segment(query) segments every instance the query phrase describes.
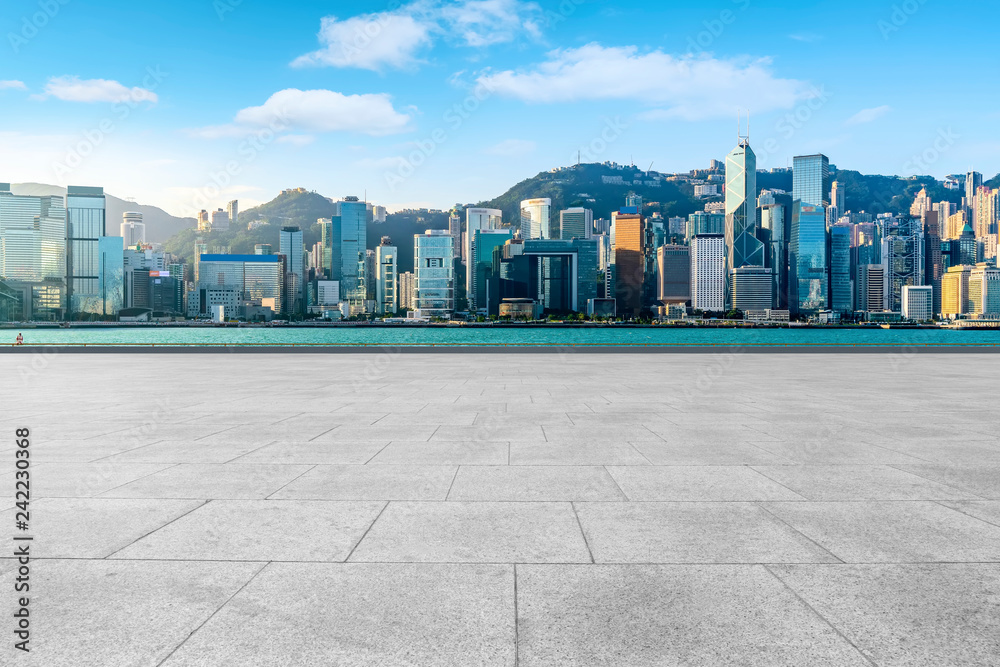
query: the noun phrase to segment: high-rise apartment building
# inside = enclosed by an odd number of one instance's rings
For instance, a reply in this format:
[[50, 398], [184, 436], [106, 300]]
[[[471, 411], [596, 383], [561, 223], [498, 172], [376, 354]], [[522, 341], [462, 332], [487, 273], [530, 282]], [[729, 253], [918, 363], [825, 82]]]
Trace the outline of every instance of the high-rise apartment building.
[[424, 317], [437, 318], [449, 318], [454, 310], [454, 239], [447, 230], [428, 230], [422, 235], [415, 235], [414, 240], [415, 260], [414, 295], [415, 307]]
[[526, 239], [560, 239], [559, 233], [552, 223], [551, 208], [551, 198], [537, 198], [521, 201], [521, 220], [520, 227], [522, 238]]
[[217, 232], [221, 232], [228, 231], [230, 226], [230, 221], [229, 214], [224, 210], [220, 208], [210, 214], [211, 221], [210, 224], [210, 230]]
[[383, 236], [376, 252], [376, 291], [377, 313], [385, 315], [393, 315], [400, 307], [397, 293], [398, 273], [398, 251], [388, 236]]
[[212, 232], [211, 219], [207, 210], [201, 210], [197, 215], [197, 228], [199, 232], [203, 233]]
[[226, 211], [230, 225], [235, 225], [238, 221], [239, 207], [238, 200], [233, 200], [227, 203]]
[[724, 287], [726, 259], [725, 237], [721, 235], [698, 235], [691, 240], [691, 276], [692, 308], [709, 312], [719, 312], [725, 309], [725, 292]]
[[748, 138], [741, 138], [738, 145], [726, 158], [726, 195], [725, 200], [726, 222], [725, 234], [727, 255], [725, 288], [726, 294], [726, 307], [731, 306], [731, 277], [735, 268], [746, 266], [764, 267], [766, 263], [764, 245], [757, 237], [757, 214], [756, 157], [750, 146]]
[[414, 273], [410, 272], [404, 272], [399, 275], [398, 290], [399, 305], [400, 309], [410, 311], [415, 308], [414, 295]]
[[660, 246], [657, 250], [657, 263], [659, 281], [657, 298], [662, 304], [684, 304], [691, 300], [691, 251], [689, 246], [668, 244]]
[[830, 205], [829, 197], [832, 187], [830, 180], [829, 160], [825, 155], [818, 154], [806, 156], [797, 156], [793, 158], [793, 199], [812, 206], [825, 207]]
[[560, 238], [564, 240], [570, 240], [574, 238], [584, 239], [588, 239], [592, 238], [593, 232], [593, 210], [582, 208], [572, 208], [561, 211], [560, 216]]

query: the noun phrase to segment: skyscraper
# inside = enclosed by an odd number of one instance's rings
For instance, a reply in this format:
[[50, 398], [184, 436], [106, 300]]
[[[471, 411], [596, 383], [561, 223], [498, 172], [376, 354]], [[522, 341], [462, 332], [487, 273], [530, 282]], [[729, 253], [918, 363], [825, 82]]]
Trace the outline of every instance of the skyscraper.
[[105, 198], [103, 188], [71, 186], [67, 189], [66, 201], [67, 221], [67, 264], [68, 318], [89, 315], [104, 315], [106, 305], [101, 301], [100, 280], [100, 260], [99, 239], [105, 236], [106, 226]]
[[614, 236], [613, 247], [615, 286], [614, 296], [617, 301], [617, 312], [621, 314], [636, 317], [640, 315], [642, 307], [643, 288], [645, 280], [645, 230], [642, 216], [633, 212], [635, 208], [626, 208], [613, 215], [613, 230]]
[[437, 318], [449, 318], [454, 310], [454, 239], [447, 230], [427, 230], [423, 235], [415, 235], [414, 240], [415, 261], [414, 294], [415, 309], [419, 310], [424, 317]]
[[467, 285], [470, 311], [474, 313], [479, 311], [496, 312], [498, 306], [499, 284], [498, 278], [491, 281], [494, 266], [493, 261], [495, 249], [504, 245], [513, 237], [513, 230], [507, 229], [479, 229], [474, 232], [471, 251], [468, 257], [468, 268], [471, 272], [471, 280]]
[[339, 252], [334, 251], [334, 274], [331, 279], [340, 281], [341, 297], [345, 299], [364, 299], [364, 287], [358, 277], [364, 274], [365, 251], [367, 247], [368, 210], [366, 204], [355, 197], [347, 197], [339, 203], [339, 216], [335, 216], [332, 222], [333, 243], [339, 248]]
[[226, 212], [227, 212], [230, 224], [233, 225], [237, 223], [238, 219], [239, 209], [238, 200], [231, 200], [227, 205]]
[[124, 305], [124, 269], [123, 254], [124, 246], [122, 237], [100, 237], [98, 241], [98, 297], [91, 313], [106, 318], [116, 318]]
[[793, 160], [793, 199], [814, 206], [826, 207], [830, 205], [829, 197], [832, 187], [830, 180], [829, 160], [825, 155], [818, 154], [807, 156], [796, 156]]
[[849, 313], [853, 311], [853, 294], [851, 276], [851, 227], [837, 224], [830, 228], [829, 236], [830, 240], [830, 309], [835, 312], [844, 313]]
[[145, 226], [143, 222], [143, 214], [140, 212], [123, 212], [123, 221], [120, 227], [120, 234], [124, 240], [125, 247], [133, 247], [138, 244], [145, 244]]
[[724, 310], [724, 288], [726, 261], [725, 237], [721, 235], [698, 235], [691, 240], [691, 275], [692, 307], [701, 311], [716, 312]]
[[659, 280], [657, 299], [664, 304], [674, 303], [683, 304], [691, 300], [691, 252], [689, 246], [668, 244], [657, 248], [657, 257]]
[[553, 228], [551, 213], [551, 199], [545, 198], [538, 198], [521, 201], [521, 223], [520, 228], [523, 239], [548, 239], [559, 238], [558, 230]]
[[902, 312], [902, 287], [906, 285], [920, 286], [925, 284], [924, 277], [924, 240], [921, 220], [909, 216], [895, 221], [886, 228], [882, 243], [882, 262], [885, 267], [887, 290], [886, 298], [888, 310], [894, 312]]
[[957, 265], [949, 268], [942, 278], [942, 315], [947, 318], [954, 318], [971, 312], [971, 303], [969, 297], [969, 283], [972, 272], [975, 267], [970, 265]]
[[213, 231], [228, 231], [230, 226], [230, 218], [228, 213], [224, 210], [220, 208], [210, 214], [211, 219], [210, 228]]
[[735, 268], [731, 276], [730, 292], [732, 296], [732, 308], [741, 312], [767, 310], [772, 307], [773, 299], [773, 288], [772, 269], [760, 266], [744, 266]]
[[286, 226], [281, 229], [279, 236], [279, 254], [285, 256], [285, 269], [286, 273], [284, 294], [286, 299], [285, 313], [298, 314], [304, 311], [305, 279], [303, 232], [296, 226]]
[[885, 310], [885, 276], [884, 267], [880, 264], [862, 264], [858, 266], [857, 289], [857, 310], [865, 312], [880, 312]]
[[965, 188], [965, 205], [970, 216], [973, 220], [975, 217], [975, 197], [980, 187], [983, 187], [983, 175], [975, 171], [971, 171], [966, 175]]
[[766, 266], [772, 269], [772, 279], [774, 283], [774, 308], [784, 310], [789, 309], [788, 261], [790, 226], [790, 198], [786, 195], [775, 195], [771, 194], [766, 200], [762, 194], [758, 201], [761, 227], [759, 231], [760, 237], [766, 244]]
[[756, 173], [756, 157], [749, 144], [748, 138], [740, 138], [739, 145], [726, 157], [726, 198], [725, 202], [726, 220], [725, 234], [727, 255], [725, 284], [727, 309], [731, 304], [731, 276], [736, 268], [746, 266], [764, 267], [766, 262], [763, 243], [757, 238], [757, 227], [756, 208], [757, 198]]
[[392, 315], [400, 308], [397, 293], [398, 253], [389, 236], [383, 236], [380, 244], [376, 250], [377, 275], [376, 280], [376, 297], [378, 313], [385, 315]]
[[560, 216], [560, 238], [564, 240], [569, 240], [574, 238], [587, 239], [592, 238], [593, 230], [593, 210], [582, 208], [571, 208], [561, 211]]
[[466, 213], [466, 232], [464, 236], [464, 253], [466, 264], [466, 288], [470, 311], [474, 311], [483, 307], [476, 302], [476, 291], [473, 286], [476, 279], [475, 274], [475, 258], [476, 252], [473, 247], [476, 232], [480, 230], [491, 230], [500, 229], [502, 222], [502, 211], [497, 209], [475, 208], [467, 208]]
[[829, 270], [825, 209], [821, 206], [807, 204], [794, 200], [790, 231], [791, 235], [789, 246], [789, 309], [793, 314], [814, 315], [828, 308], [829, 286], [828, 288]]
[[837, 208], [840, 216], [843, 216], [847, 212], [846, 205], [846, 192], [844, 186], [838, 181], [832, 182], [830, 200], [831, 205]]

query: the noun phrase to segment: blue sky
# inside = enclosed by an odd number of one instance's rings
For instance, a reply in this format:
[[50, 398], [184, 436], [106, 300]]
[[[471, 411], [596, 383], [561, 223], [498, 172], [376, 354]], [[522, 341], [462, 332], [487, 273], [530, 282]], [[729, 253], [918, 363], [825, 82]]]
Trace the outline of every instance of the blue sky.
[[751, 111], [751, 139], [762, 167], [785, 166], [795, 154], [825, 152], [837, 166], [870, 173], [943, 175], [975, 168], [991, 176], [1000, 170], [1000, 103], [996, 90], [998, 4], [978, 0], [957, 6], [940, 0], [801, 2], [770, 0], [704, 0], [697, 3], [591, 0], [446, 0], [273, 3], [260, 0], [159, 0], [135, 1], [7, 0], [0, 14], [0, 153], [4, 167], [0, 180], [103, 185], [111, 193], [186, 215], [239, 198], [243, 207], [271, 199], [283, 188], [304, 186], [330, 196], [364, 195], [393, 209], [409, 206], [443, 207], [492, 198], [536, 172], [573, 163], [579, 151], [594, 161], [611, 160], [679, 172], [722, 158], [735, 145], [737, 107]]

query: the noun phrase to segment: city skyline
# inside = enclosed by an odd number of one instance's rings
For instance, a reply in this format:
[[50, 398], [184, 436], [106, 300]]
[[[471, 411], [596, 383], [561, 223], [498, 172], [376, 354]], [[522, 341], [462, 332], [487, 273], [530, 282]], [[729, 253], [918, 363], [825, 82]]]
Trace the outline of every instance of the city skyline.
[[[835, 8], [807, 8], [781, 2], [764, 10], [742, 0], [666, 8], [640, 2], [625, 9], [605, 2], [528, 3], [508, 0], [401, 3], [355, 3], [350, 13], [307, 1], [278, 12], [231, 0], [163, 5], [163, 27], [148, 22], [160, 3], [108, 2], [84, 12], [72, 4], [51, 3], [54, 9], [19, 0], [11, 4], [4, 48], [11, 49], [0, 77], [0, 98], [9, 119], [0, 147], [18, 169], [4, 176], [21, 182], [101, 184], [111, 193], [161, 207], [174, 215], [195, 216], [202, 196], [218, 205], [239, 198], [246, 209], [289, 187], [360, 193], [393, 209], [489, 200], [529, 174], [573, 163], [577, 155], [676, 173], [724, 156], [733, 147], [727, 131], [739, 107], [751, 109], [752, 137], [760, 168], [785, 167], [793, 156], [836, 152], [839, 163], [869, 174], [942, 176], [976, 169], [991, 178], [997, 144], [984, 140], [998, 115], [976, 69], [954, 64], [991, 61], [991, 3], [971, 3], [979, 21], [964, 21], [947, 7], [915, 3], [915, 11], [858, 2], [841, 3]], [[921, 95], [918, 114], [901, 101], [914, 98], [921, 79], [962, 96], [960, 105], [946, 95]], [[94, 36], [86, 50], [73, 47], [84, 35]], [[139, 60], [120, 58], [124, 50], [143, 54]], [[963, 41], [941, 38], [961, 29]], [[184, 40], [167, 37], [183, 25]]]

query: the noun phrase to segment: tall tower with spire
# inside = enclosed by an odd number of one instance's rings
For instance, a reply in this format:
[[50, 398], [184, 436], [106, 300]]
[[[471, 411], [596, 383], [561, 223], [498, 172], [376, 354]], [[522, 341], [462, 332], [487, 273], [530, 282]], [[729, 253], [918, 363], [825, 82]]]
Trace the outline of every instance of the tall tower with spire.
[[738, 134], [738, 146], [726, 157], [726, 192], [725, 199], [726, 225], [725, 229], [726, 251], [725, 300], [727, 309], [732, 307], [732, 277], [736, 268], [747, 266], [765, 267], [764, 244], [757, 238], [756, 205], [757, 198], [756, 157], [750, 146], [748, 117], [747, 134], [743, 134], [741, 122]]

